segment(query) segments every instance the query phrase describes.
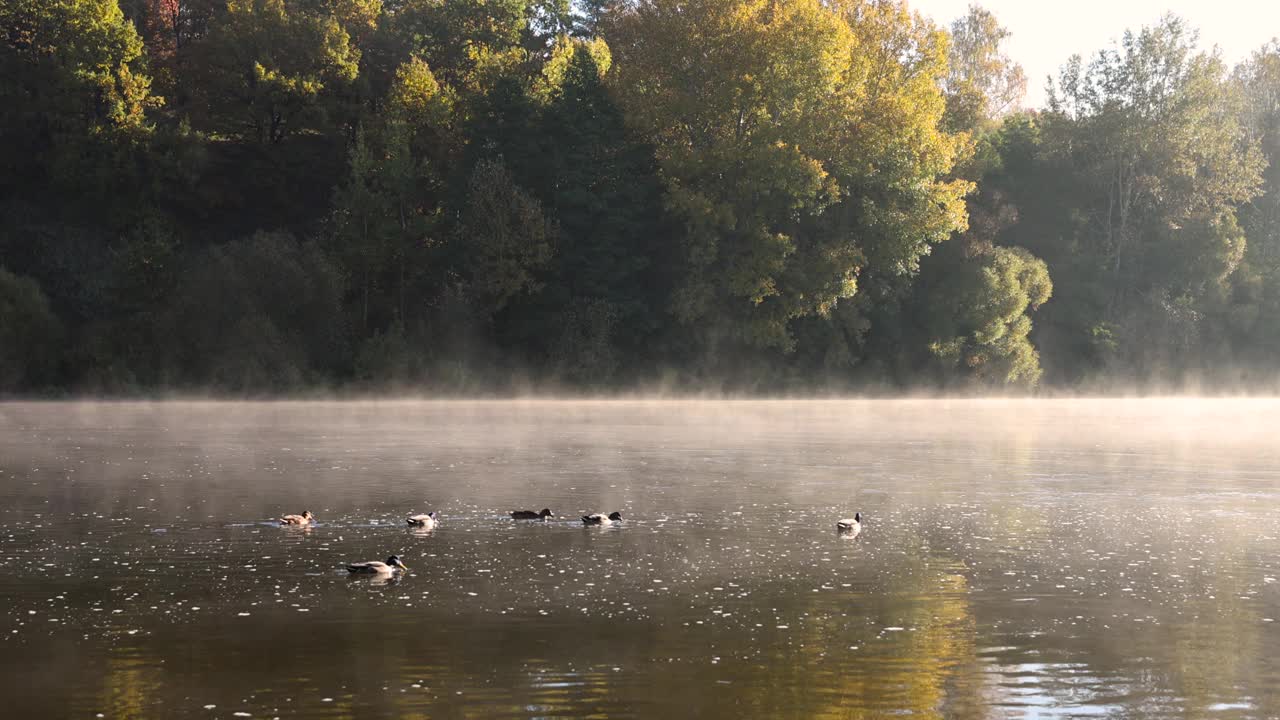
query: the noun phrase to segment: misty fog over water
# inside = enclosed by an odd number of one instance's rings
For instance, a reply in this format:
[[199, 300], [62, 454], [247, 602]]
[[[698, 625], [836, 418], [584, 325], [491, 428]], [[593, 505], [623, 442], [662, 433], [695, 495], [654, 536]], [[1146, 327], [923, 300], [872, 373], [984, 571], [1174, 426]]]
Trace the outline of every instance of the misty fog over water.
[[[0, 689], [21, 717], [451, 717], [838, 717], [913, 714], [929, 717], [1274, 717], [1280, 714], [1280, 490], [1276, 489], [1280, 400], [1148, 400], [580, 401], [20, 403], [0, 404]], [[398, 553], [412, 570], [389, 583], [346, 576], [347, 561], [382, 559]], [[307, 509], [318, 517], [314, 528], [280, 528], [269, 519]], [[619, 510], [625, 519], [611, 528], [583, 528], [578, 515]], [[438, 511], [442, 524], [430, 533], [407, 528], [405, 515]], [[549, 522], [515, 523], [506, 512], [546, 507], [556, 514]], [[834, 522], [858, 511], [865, 521], [858, 537], [837, 536]]]

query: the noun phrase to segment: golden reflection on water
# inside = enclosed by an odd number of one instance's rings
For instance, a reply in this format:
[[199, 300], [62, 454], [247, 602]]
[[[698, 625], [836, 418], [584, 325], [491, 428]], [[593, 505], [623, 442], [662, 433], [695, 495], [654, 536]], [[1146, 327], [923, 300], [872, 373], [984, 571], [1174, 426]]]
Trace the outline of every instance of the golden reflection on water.
[[155, 692], [162, 684], [161, 674], [154, 659], [148, 658], [137, 647], [127, 647], [109, 654], [106, 659], [105, 675], [102, 685], [100, 705], [102, 713], [109, 717], [124, 720], [139, 720], [156, 716]]
[[[830, 685], [809, 697], [796, 698], [810, 703], [803, 714], [816, 718], [846, 718], [881, 717], [886, 711], [926, 718], [938, 718], [981, 711], [978, 688], [981, 680], [974, 662], [975, 623], [966, 596], [966, 579], [958, 575], [940, 575], [930, 585], [928, 599], [914, 602], [905, 616], [903, 629], [893, 631], [895, 641], [884, 649], [860, 648], [854, 652], [866, 653], [857, 660], [848, 660], [835, 674]], [[809, 661], [815, 663], [830, 629], [820, 623], [813, 626], [805, 647], [811, 648]]]

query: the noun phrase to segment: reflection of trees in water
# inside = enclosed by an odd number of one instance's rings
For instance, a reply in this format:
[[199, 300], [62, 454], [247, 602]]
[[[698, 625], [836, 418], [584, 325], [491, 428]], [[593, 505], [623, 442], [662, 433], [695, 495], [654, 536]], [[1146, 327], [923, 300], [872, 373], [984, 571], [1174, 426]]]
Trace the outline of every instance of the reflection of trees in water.
[[1261, 616], [1238, 598], [1244, 590], [1241, 583], [1232, 583], [1230, 578], [1222, 578], [1215, 591], [1222, 596], [1195, 598], [1181, 608], [1182, 612], [1196, 618], [1193, 622], [1179, 622], [1160, 640], [1166, 646], [1160, 656], [1169, 658], [1168, 685], [1180, 689], [1188, 716], [1208, 714], [1215, 703], [1233, 703], [1252, 695], [1255, 702], [1267, 703], [1263, 717], [1277, 717], [1280, 713], [1275, 692], [1277, 677], [1258, 677], [1264, 671]]
[[[1110, 614], [1142, 615], [1120, 598], [1088, 598], [1072, 611], [1107, 617], [1110, 628], [1063, 628], [1056, 618], [1030, 609], [995, 620], [975, 620], [976, 601], [965, 569], [944, 557], [920, 555], [906, 558], [890, 583], [870, 591], [757, 593], [752, 600], [794, 620], [785, 631], [770, 626], [749, 632], [703, 628], [696, 637], [679, 619], [691, 600], [681, 594], [653, 604], [651, 620], [611, 621], [598, 617], [540, 619], [459, 613], [448, 618], [397, 615], [375, 607], [343, 624], [319, 624], [285, 615], [227, 635], [187, 626], [144, 640], [165, 668], [139, 654], [114, 656], [106, 666], [102, 706], [109, 717], [151, 717], [198, 687], [211, 698], [240, 698], [246, 677], [270, 678], [257, 700], [269, 707], [292, 696], [292, 711], [318, 710], [321, 697], [335, 698], [323, 711], [343, 715], [486, 717], [515, 715], [865, 718], [906, 711], [917, 717], [990, 717], [1003, 703], [1036, 702], [1011, 691], [1039, 692], [1038, 701], [1060, 709], [1074, 703], [1115, 701], [1114, 711], [1208, 715], [1211, 705], [1251, 696], [1259, 717], [1277, 717], [1274, 650], [1247, 595], [1248, 584], [1215, 586], [1216, 598], [1190, 598], [1152, 612], [1166, 622], [1124, 622]], [[1020, 647], [1007, 657], [980, 657], [976, 649], [1012, 637]], [[1002, 673], [1020, 673], [1028, 684], [1011, 689]], [[226, 670], [210, 673], [209, 662]]]
[[[720, 700], [707, 716], [731, 717], [861, 718], [903, 713], [918, 717], [979, 717], [983, 715], [982, 680], [975, 658], [975, 628], [965, 576], [931, 569], [917, 558], [906, 560], [916, 566], [899, 582], [877, 594], [799, 592], [785, 598], [768, 598], [790, 617], [802, 618], [785, 629], [767, 628], [754, 637], [741, 639], [748, 652], [762, 648], [768, 653], [745, 662], [725, 661], [720, 672], [696, 666], [674, 668], [655, 682], [668, 691], [682, 688], [691, 695], [707, 695]], [[732, 653], [731, 640], [716, 645], [727, 659]], [[889, 627], [901, 627], [901, 631], [884, 631]], [[732, 684], [716, 687], [721, 680]]]
[[[692, 601], [686, 594], [655, 603], [652, 616], [663, 620], [611, 621], [597, 616], [545, 619], [460, 614], [449, 621], [390, 613], [319, 625], [302, 618], [261, 618], [232, 635], [198, 632], [198, 627], [181, 629], [150, 639], [171, 651], [166, 659], [167, 694], [178, 693], [198, 683], [212, 698], [243, 695], [243, 678], [271, 678], [270, 689], [259, 692], [258, 702], [270, 708], [284, 697], [295, 698], [290, 711], [304, 712], [326, 696], [335, 700], [323, 710], [359, 716], [429, 717], [445, 711], [450, 717], [492, 717], [496, 715], [571, 715], [576, 717], [640, 714], [702, 717], [860, 717], [860, 711], [911, 710], [926, 718], [947, 708], [960, 712], [979, 706], [973, 670], [974, 626], [964, 577], [921, 567], [908, 580], [877, 595], [853, 592], [759, 594], [759, 602], [797, 619], [787, 631], [772, 627], [746, 632], [724, 626], [695, 635], [678, 620]], [[156, 677], [111, 673], [121, 693], [134, 693], [137, 707], [155, 709], [154, 698], [124, 688], [152, 688]], [[909, 630], [877, 636], [879, 628], [899, 624]], [[208, 672], [209, 659], [235, 672]], [[172, 647], [195, 628], [181, 653]]]
[[[1026, 540], [1029, 551], [1009, 554], [1008, 564], [989, 564], [973, 578], [986, 592], [976, 603], [981, 628], [992, 628], [988, 643], [1011, 646], [991, 658], [992, 684], [1018, 685], [1028, 701], [1061, 709], [1092, 704], [1092, 711], [1221, 718], [1224, 710], [1246, 710], [1250, 717], [1280, 717], [1280, 637], [1262, 620], [1269, 602], [1275, 614], [1275, 594], [1268, 601], [1256, 552], [1259, 533], [1267, 532], [1251, 514], [1238, 512], [1238, 500], [1210, 499], [1226, 505], [1221, 514], [1201, 503], [1192, 508], [1151, 498], [1138, 503], [1117, 500], [1107, 513], [1047, 516], [1035, 521], [1035, 509], [992, 514], [988, 534]], [[1019, 574], [1003, 583], [998, 576], [1009, 567]], [[1006, 699], [1017, 701], [1007, 687], [996, 687]]]
[[[906, 602], [883, 610], [903, 631], [888, 632], [875, 639], [866, 640], [834, 669], [828, 686], [800, 692], [797, 701], [808, 700], [804, 716], [819, 718], [849, 718], [882, 717], [887, 713], [908, 713], [914, 717], [979, 717], [985, 714], [980, 693], [982, 680], [975, 661], [975, 626], [968, 597], [967, 581], [962, 575], [921, 573], [917, 587], [897, 589]], [[806, 627], [805, 645], [811, 656], [795, 668], [820, 667], [823, 661], [815, 655], [845, 648], [832, 648], [832, 640], [840, 636], [842, 628], [822, 623]]]
[[[1277, 707], [1265, 639], [1258, 610], [1247, 598], [1254, 588], [1230, 563], [1247, 552], [1248, 534], [1218, 535], [1214, 542], [1180, 546], [1160, 531], [1118, 525], [1094, 528], [1089, 536], [1058, 533], [1052, 515], [1034, 507], [987, 514], [985, 532], [1060, 544], [1060, 553], [1009, 553], [1008, 564], [966, 566], [964, 548], [928, 523], [901, 531], [903, 553], [888, 572], [870, 567], [871, 585], [813, 593], [821, 572], [770, 583], [752, 582], [751, 607], [777, 609], [790, 628], [684, 627], [684, 618], [705, 618], [714, 601], [696, 598], [705, 587], [690, 584], [667, 597], [647, 599], [647, 619], [610, 620], [593, 613], [576, 617], [553, 605], [556, 617], [532, 617], [528, 605], [512, 616], [497, 616], [482, 597], [471, 612], [441, 597], [444, 612], [398, 613], [391, 605], [359, 606], [346, 623], [316, 626], [303, 617], [285, 616], [239, 636], [198, 638], [179, 653], [194, 658], [226, 658], [236, 669], [212, 695], [233, 695], [245, 673], [273, 678], [273, 694], [300, 697], [304, 706], [326, 695], [336, 699], [328, 708], [409, 717], [446, 711], [455, 717], [488, 717], [499, 713], [590, 716], [628, 714], [860, 718], [907, 710], [920, 717], [983, 717], [999, 709], [994, 703], [1048, 703], [1054, 707], [1108, 700], [1105, 695], [1127, 687], [1131, 693], [1111, 709], [1140, 712], [1185, 708], [1192, 713], [1251, 694], [1256, 706], [1275, 716]], [[1071, 598], [1018, 604], [1012, 601], [1053, 586], [1058, 572], [1089, 577], [1098, 584]], [[1137, 554], [1085, 553], [1091, 544], [1120, 549], [1152, 545], [1152, 557], [1139, 569], [1128, 566]], [[187, 680], [169, 680], [176, 688], [202, 680], [200, 670], [173, 658], [164, 667]], [[1146, 589], [1173, 590], [1166, 576], [1176, 570], [1188, 576], [1182, 593], [1168, 593], [1153, 603]], [[250, 658], [249, 638], [265, 647], [288, 647], [287, 652]], [[1006, 567], [1018, 568], [1017, 593], [998, 583]], [[993, 657], [979, 657], [976, 648], [996, 644], [1017, 646]], [[1127, 582], [1140, 589], [1137, 598], [1117, 591]], [[566, 537], [576, 543], [596, 537], [574, 532]], [[648, 547], [652, 537], [636, 537], [637, 546]], [[1076, 613], [1085, 617], [1077, 626], [1066, 624]], [[1071, 557], [1069, 571], [1053, 563]], [[426, 689], [399, 692], [417, 683]]]

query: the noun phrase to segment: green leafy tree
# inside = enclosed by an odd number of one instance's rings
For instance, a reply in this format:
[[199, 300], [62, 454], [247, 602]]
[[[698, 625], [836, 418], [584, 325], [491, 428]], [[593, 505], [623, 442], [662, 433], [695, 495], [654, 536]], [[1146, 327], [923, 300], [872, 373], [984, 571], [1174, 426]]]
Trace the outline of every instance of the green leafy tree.
[[500, 311], [517, 296], [538, 290], [542, 284], [538, 275], [552, 257], [555, 227], [544, 218], [541, 204], [516, 185], [507, 169], [498, 161], [485, 160], [477, 164], [471, 175], [460, 225], [455, 243], [464, 275], [473, 297], [491, 315]]
[[951, 24], [948, 57], [948, 71], [945, 82], [949, 126], [959, 130], [973, 130], [1016, 109], [1025, 95], [1027, 82], [1023, 68], [1004, 53], [1001, 44], [1012, 35], [990, 11], [975, 4], [969, 6], [967, 14]]
[[261, 144], [278, 144], [289, 132], [322, 126], [327, 118], [324, 100], [357, 78], [359, 55], [344, 24], [331, 12], [309, 12], [302, 7], [286, 5], [285, 0], [229, 0], [225, 12], [217, 18], [203, 44], [201, 94], [204, 99], [203, 111], [212, 131], [253, 140]]
[[225, 0], [119, 0], [126, 18], [132, 21], [145, 44], [148, 63], [156, 88], [166, 99], [166, 106], [180, 113], [185, 112], [192, 87], [190, 74], [193, 58], [191, 51], [206, 36], [215, 17], [225, 9]]
[[991, 386], [1036, 386], [1042, 373], [1038, 353], [1028, 337], [1033, 326], [1029, 315], [1047, 301], [1053, 289], [1045, 263], [1025, 249], [998, 246], [999, 233], [1018, 221], [1018, 211], [996, 181], [1003, 171], [1001, 116], [1017, 105], [1026, 87], [1022, 69], [1002, 52], [1001, 44], [1009, 35], [992, 14], [973, 4], [966, 15], [952, 24], [946, 87], [947, 106], [945, 126], [969, 134], [974, 150], [957, 165], [956, 173], [977, 186], [968, 201], [969, 223], [966, 230], [922, 262], [922, 273], [902, 308], [909, 330], [897, 329], [897, 346], [881, 347], [906, 362], [906, 371], [898, 370], [903, 380], [923, 371], [926, 377], [935, 373], [940, 383], [979, 383]]
[[151, 128], [146, 113], [162, 101], [150, 93], [150, 81], [142, 59], [143, 43], [131, 23], [126, 21], [116, 0], [8, 0], [0, 5], [0, 137], [3, 141], [0, 189], [18, 194], [52, 185], [68, 195], [88, 191], [101, 195], [122, 190], [121, 177], [137, 182], [128, 172], [132, 154], [142, 151]]
[[659, 326], [660, 312], [670, 286], [658, 270], [670, 261], [672, 248], [664, 239], [660, 182], [653, 148], [636, 137], [603, 83], [611, 58], [604, 43], [563, 40], [542, 74], [548, 85], [546, 103], [535, 123], [539, 152], [518, 170], [523, 185], [535, 190], [547, 213], [557, 220], [556, 256], [547, 273], [547, 284], [535, 307], [540, 319], [517, 313], [511, 325], [523, 329], [519, 342], [549, 354], [560, 376], [605, 381], [621, 367], [620, 358], [646, 356], [646, 345]]
[[1240, 228], [1246, 238], [1247, 246], [1242, 262], [1231, 278], [1230, 286], [1212, 312], [1214, 322], [1209, 325], [1213, 335], [1208, 339], [1214, 348], [1231, 349], [1228, 355], [1218, 354], [1213, 361], [1227, 367], [1238, 367], [1248, 380], [1270, 379], [1275, 358], [1280, 354], [1280, 42], [1272, 41], [1239, 66], [1233, 78], [1243, 95], [1242, 119], [1249, 137], [1257, 142], [1266, 163], [1260, 195], [1239, 209]]
[[0, 267], [0, 392], [10, 392], [37, 388], [55, 379], [54, 369], [58, 364], [63, 331], [61, 324], [52, 312], [48, 301], [38, 284], [30, 278], [19, 277]]
[[712, 0], [691, 3], [645, 0], [615, 14], [605, 31], [619, 65], [614, 84], [628, 112], [656, 145], [667, 181], [667, 209], [682, 220], [685, 266], [670, 307], [677, 318], [713, 343], [719, 339], [741, 346], [791, 351], [796, 345], [789, 326], [797, 318], [829, 315], [840, 301], [854, 297], [860, 279], [872, 274], [882, 282], [914, 274], [930, 246], [964, 227], [963, 197], [969, 183], [947, 179], [961, 142], [938, 129], [945, 103], [938, 87], [946, 68], [944, 36], [898, 3]]
[[104, 291], [103, 315], [85, 328], [80, 340], [94, 355], [93, 383], [105, 390], [137, 385], [152, 386], [165, 384], [170, 381], [166, 345], [172, 341], [171, 328], [166, 313], [180, 279], [181, 263], [180, 248], [170, 223], [153, 214], [112, 242], [109, 251], [108, 279]]
[[350, 173], [348, 181], [339, 189], [335, 199], [335, 223], [337, 251], [353, 274], [353, 283], [359, 290], [359, 329], [366, 333], [370, 326], [370, 308], [374, 303], [381, 272], [394, 253], [395, 226], [391, 199], [384, 194], [382, 186], [382, 167], [364, 131], [360, 131], [350, 156]]
[[177, 372], [188, 383], [239, 392], [266, 392], [296, 389], [333, 377], [350, 361], [342, 310], [342, 281], [340, 272], [315, 242], [300, 242], [285, 233], [257, 233], [251, 237], [214, 247], [192, 255], [171, 308], [175, 336], [170, 346]]
[[[1027, 313], [1042, 306], [1053, 292], [1046, 264], [1022, 248], [991, 247], [975, 258], [945, 264], [933, 263], [927, 266], [922, 283], [925, 287], [925, 334], [930, 339], [929, 350], [942, 366], [942, 378], [959, 378], [994, 385], [1034, 386], [1039, 382], [1041, 371], [1038, 353], [1029, 339], [1032, 323]], [[948, 248], [951, 253], [961, 246], [957, 244]]]
[[628, 306], [624, 313], [628, 320], [635, 320], [644, 292], [640, 286], [648, 261], [647, 250], [653, 249], [653, 218], [660, 212], [658, 183], [652, 148], [636, 139], [625, 125], [625, 118], [604, 87], [602, 76], [605, 70], [589, 46], [576, 43], [569, 64], [543, 115], [540, 132], [551, 152], [543, 166], [547, 182], [537, 185], [559, 224], [559, 276], [571, 295], [612, 301], [619, 306]]
[[[1061, 290], [1053, 318], [1067, 326], [1053, 329], [1084, 336], [1105, 325], [1120, 347], [1126, 367], [1115, 370], [1150, 376], [1179, 372], [1196, 357], [1152, 344], [1144, 328], [1197, 322], [1180, 308], [1199, 306], [1238, 268], [1246, 244], [1235, 218], [1235, 208], [1255, 195], [1261, 180], [1262, 158], [1255, 143], [1249, 141], [1240, 122], [1241, 95], [1228, 80], [1220, 57], [1196, 50], [1195, 36], [1180, 19], [1168, 15], [1154, 26], [1126, 34], [1118, 47], [1101, 52], [1087, 66], [1077, 57], [1066, 65], [1052, 90], [1043, 130], [1043, 172], [1063, 172], [1067, 181], [1055, 222], [1067, 243], [1047, 244], [1052, 235], [1019, 238], [1022, 243], [1047, 260]], [[1176, 355], [1181, 361], [1171, 367], [1163, 360]]]
[[1276, 378], [1280, 334], [1280, 45], [1270, 43], [1232, 72], [1176, 17], [1125, 35], [1112, 49], [1064, 65], [1044, 112], [1018, 110], [1026, 79], [1007, 51], [1008, 30], [977, 4], [944, 30], [893, 0], [0, 0], [0, 392], [72, 387], [119, 392], [196, 385], [256, 394], [334, 383], [411, 382], [471, 391], [514, 376], [593, 387], [651, 378], [748, 390], [847, 388], [866, 381], [993, 388], [1119, 380], [1179, 381], [1207, 367], [1220, 377]]
[[521, 55], [537, 6], [527, 0], [404, 0], [393, 15], [394, 31], [407, 51], [428, 63], [445, 83], [456, 88], [472, 86], [479, 81], [478, 73], [495, 60], [516, 51]]
[[363, 335], [394, 323], [403, 330], [408, 319], [407, 296], [409, 283], [421, 273], [439, 211], [440, 179], [434, 169], [451, 158], [451, 99], [423, 62], [413, 57], [400, 67], [389, 93], [382, 121], [359, 131], [349, 159], [349, 177], [335, 195], [334, 223], [337, 254], [344, 262], [359, 293], [359, 330]]
[[402, 141], [408, 143], [413, 155], [441, 168], [445, 168], [455, 161], [460, 143], [455, 123], [457, 99], [452, 89], [438, 81], [428, 63], [413, 55], [398, 68], [386, 98], [387, 132], [401, 136]]

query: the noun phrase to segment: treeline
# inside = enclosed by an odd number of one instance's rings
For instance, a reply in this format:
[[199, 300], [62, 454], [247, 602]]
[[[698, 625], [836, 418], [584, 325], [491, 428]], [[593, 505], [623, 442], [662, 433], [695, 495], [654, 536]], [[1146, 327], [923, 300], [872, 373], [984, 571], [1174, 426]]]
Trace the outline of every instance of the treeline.
[[0, 0], [0, 393], [143, 392], [197, 388], [247, 393], [345, 387], [466, 391], [524, 386], [596, 389], [651, 385], [755, 391], [891, 388], [1095, 387], [1102, 383], [1247, 385], [1280, 376], [1280, 44], [1269, 44], [1236, 69], [1197, 45], [1194, 32], [1173, 16], [1125, 36], [1116, 47], [1065, 63], [1043, 111], [1019, 110], [1027, 79], [1000, 46], [1008, 33], [980, 7], [944, 29], [894, 0]]

